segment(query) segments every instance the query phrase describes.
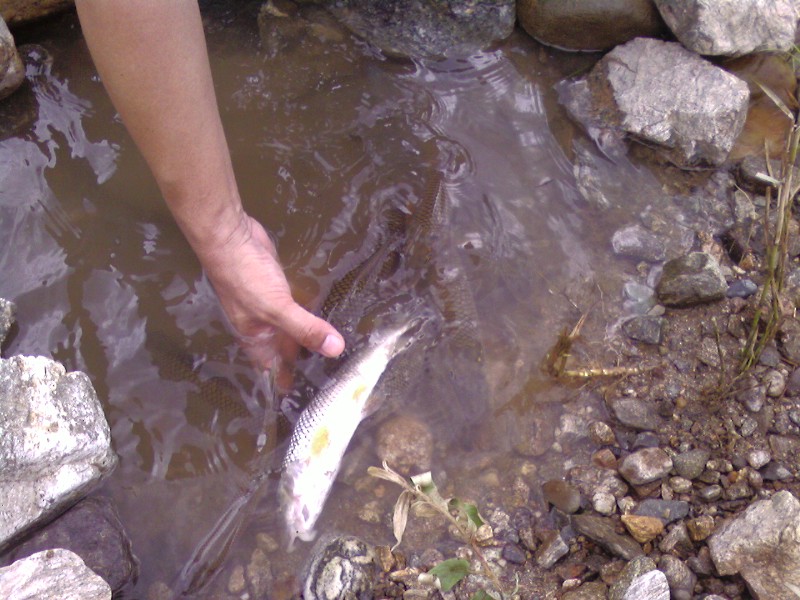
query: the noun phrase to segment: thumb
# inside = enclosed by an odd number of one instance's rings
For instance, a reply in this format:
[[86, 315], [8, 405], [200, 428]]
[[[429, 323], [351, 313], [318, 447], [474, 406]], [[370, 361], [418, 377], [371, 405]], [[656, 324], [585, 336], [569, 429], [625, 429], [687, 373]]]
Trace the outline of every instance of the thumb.
[[343, 352], [345, 345], [344, 340], [337, 330], [326, 321], [311, 314], [294, 301], [282, 311], [276, 325], [305, 348], [331, 358], [335, 358]]

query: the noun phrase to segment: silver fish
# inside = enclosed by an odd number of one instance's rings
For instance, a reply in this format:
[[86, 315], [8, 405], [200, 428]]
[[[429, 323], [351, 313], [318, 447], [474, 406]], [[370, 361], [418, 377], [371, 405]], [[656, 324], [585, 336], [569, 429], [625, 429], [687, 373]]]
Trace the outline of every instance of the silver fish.
[[367, 345], [347, 358], [332, 380], [320, 390], [298, 419], [283, 464], [284, 468], [279, 489], [279, 493], [288, 534], [290, 551], [296, 538], [310, 542], [315, 536], [314, 526], [321, 513], [339, 469], [343, 456], [359, 423], [377, 409], [377, 403], [371, 400], [371, 394], [392, 358], [411, 344], [414, 336], [403, 336], [417, 323], [409, 321], [402, 324], [371, 335]]

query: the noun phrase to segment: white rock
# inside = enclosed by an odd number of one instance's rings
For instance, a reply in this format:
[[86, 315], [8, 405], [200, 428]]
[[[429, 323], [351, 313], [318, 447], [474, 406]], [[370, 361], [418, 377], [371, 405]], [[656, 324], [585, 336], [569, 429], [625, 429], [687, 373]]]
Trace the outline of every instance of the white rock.
[[42, 600], [47, 599], [70, 600], [110, 600], [113, 594], [107, 583], [87, 567], [81, 558], [69, 550], [55, 549], [40, 552], [15, 562], [9, 566], [0, 569], [0, 598], [7, 600]]
[[0, 548], [35, 524], [48, 519], [85, 495], [116, 466], [117, 458], [111, 447], [110, 430], [99, 402], [87, 376], [79, 372], [66, 373], [63, 366], [47, 358], [18, 356], [0, 360], [0, 508]]

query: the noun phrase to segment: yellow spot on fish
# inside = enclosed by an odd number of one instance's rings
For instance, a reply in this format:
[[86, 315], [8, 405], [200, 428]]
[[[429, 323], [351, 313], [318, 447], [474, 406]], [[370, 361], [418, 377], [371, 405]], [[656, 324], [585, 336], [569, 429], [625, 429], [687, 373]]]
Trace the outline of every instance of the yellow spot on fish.
[[327, 427], [321, 427], [314, 435], [311, 442], [311, 448], [310, 448], [312, 456], [320, 455], [329, 446], [329, 433]]
[[358, 402], [362, 399], [363, 394], [368, 392], [368, 388], [365, 384], [361, 384], [354, 390], [353, 395], [353, 401]]

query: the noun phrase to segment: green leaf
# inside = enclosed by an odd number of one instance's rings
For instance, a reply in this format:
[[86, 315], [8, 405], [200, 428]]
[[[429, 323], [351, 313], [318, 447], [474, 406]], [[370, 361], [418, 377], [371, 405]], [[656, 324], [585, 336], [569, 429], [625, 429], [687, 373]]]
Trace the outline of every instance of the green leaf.
[[494, 598], [485, 591], [484, 590], [480, 590], [474, 594], [470, 597], [470, 600], [494, 600]]
[[459, 516], [463, 516], [467, 521], [474, 525], [476, 529], [482, 526], [484, 522], [480, 516], [476, 504], [464, 502], [456, 498], [452, 498], [448, 505], [451, 510], [455, 510]]
[[448, 591], [454, 587], [457, 583], [469, 574], [469, 564], [467, 560], [454, 558], [443, 561], [430, 569], [429, 573], [436, 576], [439, 580], [443, 591]]

